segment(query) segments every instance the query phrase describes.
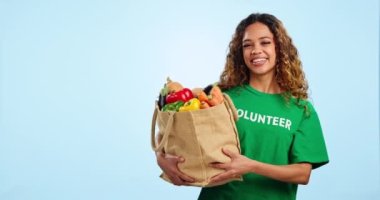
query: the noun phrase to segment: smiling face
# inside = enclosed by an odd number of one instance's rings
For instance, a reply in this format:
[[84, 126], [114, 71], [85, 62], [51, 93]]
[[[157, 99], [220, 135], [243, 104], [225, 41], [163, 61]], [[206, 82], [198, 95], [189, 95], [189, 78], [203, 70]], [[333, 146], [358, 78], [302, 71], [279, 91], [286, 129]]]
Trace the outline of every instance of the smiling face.
[[272, 32], [269, 29], [264, 23], [256, 22], [246, 27], [242, 42], [243, 49], [243, 53], [244, 61], [250, 72], [250, 78], [259, 77], [272, 77], [275, 75], [276, 53], [275, 48], [275, 44]]

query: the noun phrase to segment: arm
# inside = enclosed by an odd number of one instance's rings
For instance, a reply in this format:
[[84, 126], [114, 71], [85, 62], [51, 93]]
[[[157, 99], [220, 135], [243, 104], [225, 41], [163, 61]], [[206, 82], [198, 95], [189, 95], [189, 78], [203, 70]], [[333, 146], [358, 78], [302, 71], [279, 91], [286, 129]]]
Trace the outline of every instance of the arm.
[[231, 158], [231, 163], [216, 163], [212, 164], [213, 167], [223, 169], [226, 171], [216, 176], [211, 179], [212, 182], [219, 182], [229, 178], [234, 177], [248, 173], [253, 173], [261, 175], [280, 181], [298, 184], [302, 184], [306, 185], [308, 183], [311, 172], [311, 164], [307, 163], [301, 163], [286, 165], [275, 165], [264, 163], [258, 161], [252, 160], [242, 155], [223, 149], [224, 153]]

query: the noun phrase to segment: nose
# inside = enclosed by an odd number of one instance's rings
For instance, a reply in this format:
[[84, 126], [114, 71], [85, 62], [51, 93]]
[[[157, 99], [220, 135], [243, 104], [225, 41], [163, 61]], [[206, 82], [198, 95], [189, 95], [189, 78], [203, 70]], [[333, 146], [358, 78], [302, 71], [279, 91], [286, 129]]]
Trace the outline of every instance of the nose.
[[251, 56], [252, 55], [260, 54], [261, 52], [262, 51], [258, 48], [252, 48], [251, 52]]

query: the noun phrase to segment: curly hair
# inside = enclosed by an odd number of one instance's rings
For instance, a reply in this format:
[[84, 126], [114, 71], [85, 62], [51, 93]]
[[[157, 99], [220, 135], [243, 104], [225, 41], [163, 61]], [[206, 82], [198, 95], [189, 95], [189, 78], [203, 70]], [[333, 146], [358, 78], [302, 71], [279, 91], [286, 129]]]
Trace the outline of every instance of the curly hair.
[[225, 67], [220, 77], [219, 86], [223, 89], [228, 89], [239, 85], [248, 84], [250, 76], [249, 70], [244, 61], [242, 42], [245, 31], [248, 26], [256, 22], [264, 23], [267, 26], [274, 36], [275, 47], [277, 56], [275, 73], [276, 81], [282, 89], [286, 91], [283, 95], [287, 100], [292, 96], [298, 99], [308, 99], [308, 85], [302, 68], [302, 64], [299, 58], [298, 52], [295, 46], [293, 45], [292, 40], [285, 29], [281, 21], [274, 16], [269, 14], [253, 13], [239, 23], [237, 27], [230, 43], [229, 44], [229, 51], [226, 57], [226, 62]]

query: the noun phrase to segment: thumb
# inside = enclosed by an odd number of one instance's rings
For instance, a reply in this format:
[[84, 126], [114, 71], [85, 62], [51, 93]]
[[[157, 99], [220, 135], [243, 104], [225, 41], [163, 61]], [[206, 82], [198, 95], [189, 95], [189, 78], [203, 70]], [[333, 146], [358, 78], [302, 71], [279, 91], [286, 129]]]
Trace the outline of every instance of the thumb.
[[185, 160], [183, 157], [169, 154], [165, 154], [165, 157], [169, 159], [173, 159], [177, 161], [178, 162], [184, 162]]
[[231, 158], [235, 158], [237, 155], [237, 153], [235, 153], [228, 149], [224, 147], [222, 148], [222, 152], [226, 155]]
[[177, 156], [177, 161], [181, 163], [182, 163], [186, 160], [182, 157], [180, 155], [178, 158]]

